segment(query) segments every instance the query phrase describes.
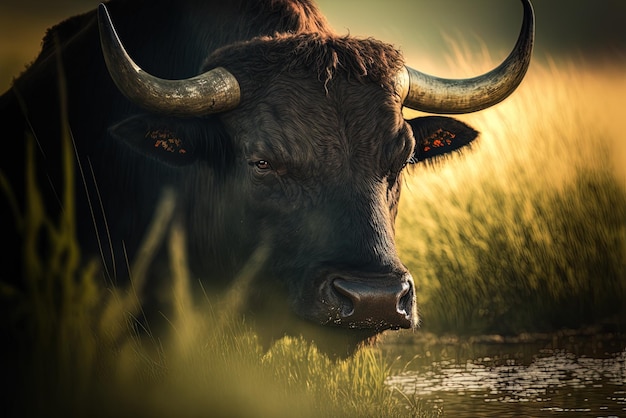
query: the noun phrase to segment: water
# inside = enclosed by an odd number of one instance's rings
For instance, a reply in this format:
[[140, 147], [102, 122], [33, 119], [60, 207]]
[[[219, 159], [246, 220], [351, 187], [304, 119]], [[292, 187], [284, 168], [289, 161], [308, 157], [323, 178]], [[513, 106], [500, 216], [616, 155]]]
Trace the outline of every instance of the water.
[[473, 342], [456, 340], [445, 342], [439, 341], [418, 345], [392, 344], [390, 351], [398, 355], [396, 366], [407, 364], [388, 377], [387, 384], [410, 396], [414, 394], [421, 399], [427, 409], [431, 408], [451, 417], [626, 417], [626, 338], [611, 336], [561, 336], [522, 342], [486, 341]]

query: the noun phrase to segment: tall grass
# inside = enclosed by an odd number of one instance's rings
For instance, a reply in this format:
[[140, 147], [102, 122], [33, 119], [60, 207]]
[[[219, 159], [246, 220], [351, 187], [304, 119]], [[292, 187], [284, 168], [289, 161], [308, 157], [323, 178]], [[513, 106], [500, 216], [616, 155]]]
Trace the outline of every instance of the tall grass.
[[515, 333], [610, 323], [623, 328], [626, 324], [626, 174], [623, 170], [626, 155], [620, 125], [626, 115], [621, 102], [626, 90], [623, 66], [578, 66], [553, 62], [546, 65], [534, 64], [518, 92], [497, 107], [462, 118], [483, 132], [478, 144], [460, 158], [452, 158], [440, 166], [417, 168], [407, 179], [400, 210], [398, 240], [403, 258], [415, 274], [423, 320], [423, 329], [438, 332], [473, 333]]

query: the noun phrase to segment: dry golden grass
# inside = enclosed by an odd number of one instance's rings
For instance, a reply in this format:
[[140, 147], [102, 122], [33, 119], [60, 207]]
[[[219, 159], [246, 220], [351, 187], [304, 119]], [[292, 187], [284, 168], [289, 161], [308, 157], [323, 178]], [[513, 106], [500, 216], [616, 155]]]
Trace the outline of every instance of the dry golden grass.
[[461, 118], [483, 132], [477, 144], [459, 158], [452, 158], [434, 167], [418, 167], [407, 178], [400, 211], [398, 239], [404, 259], [413, 270], [419, 292], [425, 329], [458, 332], [516, 332], [581, 326], [610, 319], [624, 325], [624, 297], [626, 290], [625, 256], [626, 243], [626, 148], [620, 130], [626, 111], [621, 102], [626, 92], [626, 79], [623, 75], [623, 65], [582, 65], [551, 62], [545, 65], [534, 63], [518, 92], [496, 107]]

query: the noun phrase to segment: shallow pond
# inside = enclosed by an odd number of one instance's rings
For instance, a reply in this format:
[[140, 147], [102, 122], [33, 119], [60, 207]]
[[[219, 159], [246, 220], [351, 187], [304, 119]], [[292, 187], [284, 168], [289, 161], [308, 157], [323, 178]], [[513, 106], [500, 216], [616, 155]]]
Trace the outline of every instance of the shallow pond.
[[437, 410], [450, 417], [626, 417], [626, 336], [608, 335], [562, 335], [545, 335], [507, 340], [497, 336], [478, 339], [418, 339], [410, 344], [400, 343], [401, 337], [385, 345], [391, 355], [396, 355], [395, 370], [385, 383], [410, 396], [415, 395], [422, 400], [424, 409]]

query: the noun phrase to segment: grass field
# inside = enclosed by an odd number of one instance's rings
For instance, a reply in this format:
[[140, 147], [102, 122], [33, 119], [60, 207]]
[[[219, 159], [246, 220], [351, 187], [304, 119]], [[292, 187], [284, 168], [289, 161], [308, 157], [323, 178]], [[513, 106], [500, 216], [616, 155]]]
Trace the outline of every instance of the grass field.
[[[402, 257], [414, 273], [423, 320], [423, 331], [467, 333], [514, 333], [602, 323], [624, 326], [626, 287], [626, 195], [625, 146], [619, 127], [624, 115], [622, 102], [626, 89], [622, 66], [567, 66], [534, 65], [519, 91], [496, 108], [461, 117], [482, 132], [480, 141], [471, 150], [434, 165], [414, 167], [406, 178], [397, 229]], [[348, 360], [331, 361], [307, 342], [295, 338], [283, 339], [267, 352], [262, 350], [255, 336], [243, 320], [226, 319], [220, 314], [224, 305], [235, 303], [236, 294], [219, 300], [207, 298], [205, 306], [192, 307], [182, 245], [182, 231], [175, 228], [166, 235], [176, 270], [172, 293], [177, 309], [171, 320], [171, 335], [161, 340], [135, 330], [139, 306], [131, 290], [107, 288], [100, 281], [95, 264], [81, 262], [74, 238], [71, 208], [60, 219], [47, 219], [34, 182], [29, 182], [29, 210], [19, 219], [27, 234], [25, 249], [33, 253], [28, 258], [30, 292], [19, 295], [2, 286], [3, 305], [19, 306], [19, 320], [9, 325], [14, 357], [2, 356], [3, 380], [12, 390], [4, 392], [15, 416], [220, 416], [424, 416], [418, 399], [404, 397], [383, 385], [392, 365], [377, 347], [365, 348]], [[55, 251], [46, 260], [36, 256], [37, 237], [45, 230]], [[141, 280], [140, 264], [134, 265], [135, 280]], [[65, 137], [66, 156], [70, 159], [69, 138]], [[168, 217], [167, 199], [160, 213]], [[68, 165], [68, 182], [74, 174]], [[37, 167], [26, 169], [32, 177]], [[70, 195], [65, 207], [72, 208]]]
[[418, 167], [407, 179], [400, 212], [398, 239], [403, 258], [415, 274], [423, 318], [423, 329], [438, 332], [511, 334], [582, 326], [607, 322], [624, 327], [626, 316], [626, 147], [621, 126], [626, 113], [622, 102], [626, 89], [623, 65], [552, 65], [533, 65], [520, 90], [510, 99], [494, 108], [462, 118], [483, 132], [478, 144], [462, 156], [433, 167]]

